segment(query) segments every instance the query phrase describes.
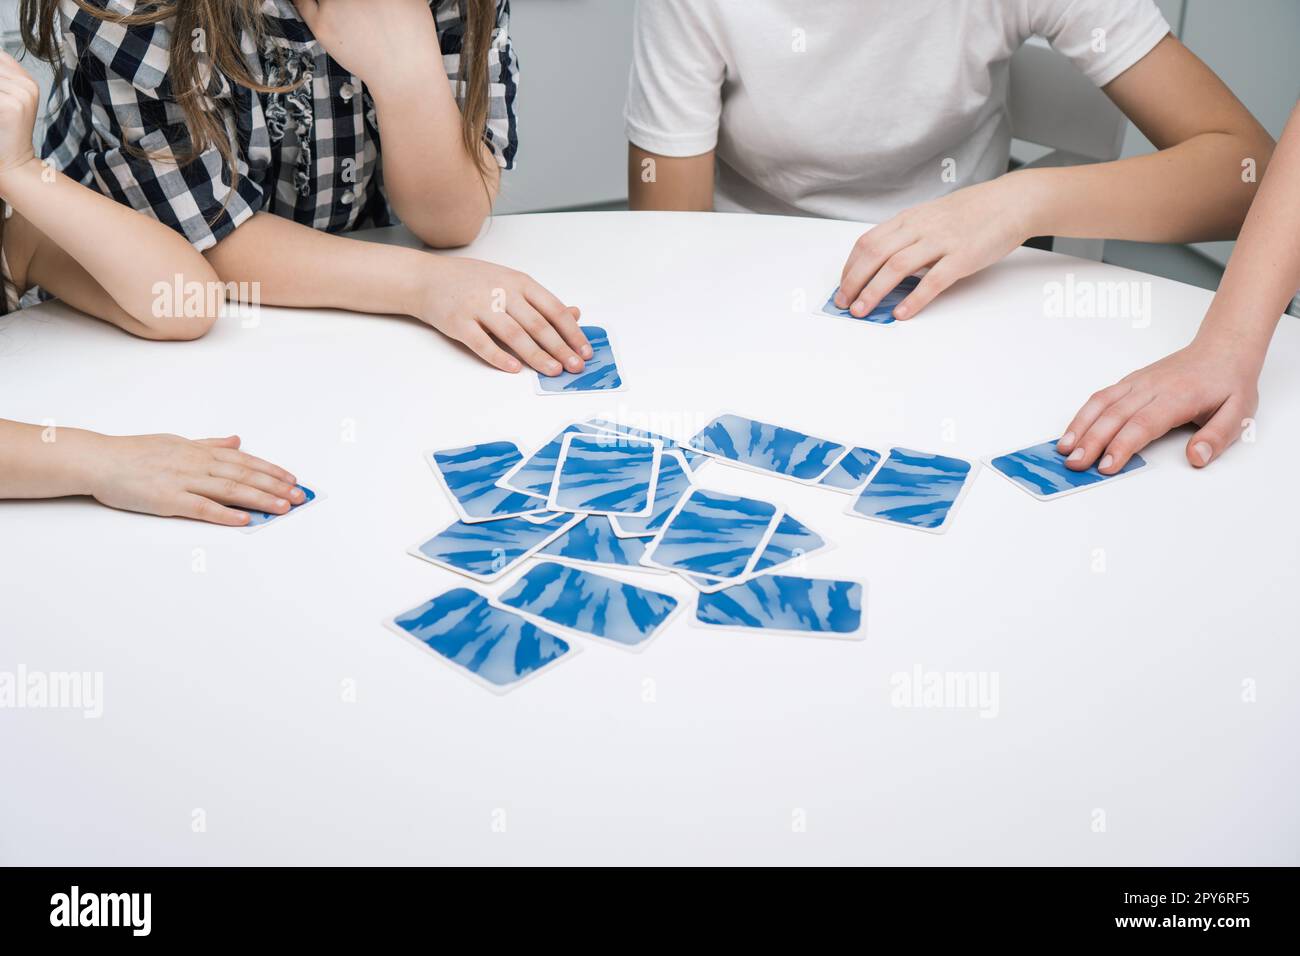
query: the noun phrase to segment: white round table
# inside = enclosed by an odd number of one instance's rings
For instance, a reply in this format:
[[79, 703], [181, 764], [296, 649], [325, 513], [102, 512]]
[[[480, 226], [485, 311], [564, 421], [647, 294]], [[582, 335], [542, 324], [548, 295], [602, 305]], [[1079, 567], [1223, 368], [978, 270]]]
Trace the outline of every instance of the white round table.
[[[619, 394], [537, 397], [527, 376], [498, 373], [414, 320], [267, 308], [255, 329], [228, 319], [197, 344], [143, 343], [53, 302], [0, 322], [0, 415], [126, 433], [241, 434], [248, 450], [283, 464], [328, 498], [259, 534], [115, 512], [85, 500], [0, 503], [0, 672], [102, 672], [102, 718], [62, 709], [0, 709], [0, 862], [12, 864], [283, 863], [870, 863], [1297, 864], [1300, 516], [1286, 477], [1300, 468], [1300, 327], [1284, 319], [1264, 374], [1258, 436], [1201, 473], [1183, 461], [1184, 431], [1150, 448], [1151, 472], [1053, 502], [1039, 503], [985, 467], [942, 537], [845, 517], [846, 497], [711, 463], [702, 484], [777, 501], [836, 545], [804, 573], [867, 580], [868, 635], [861, 643], [702, 631], [680, 617], [641, 655], [595, 645], [511, 694], [495, 697], [382, 628], [380, 620], [465, 580], [406, 555], [405, 548], [453, 519], [420, 451], [505, 437], [535, 446], [569, 422], [594, 416], [643, 422], [682, 438], [723, 409], [878, 448], [896, 444], [976, 459], [1055, 436], [1091, 391], [1185, 343], [1211, 300], [1207, 291], [1099, 264], [1026, 249], [953, 289], [915, 321], [881, 327], [816, 316], [860, 224], [726, 215], [593, 213], [500, 217], [468, 252], [525, 269], [612, 333], [628, 388]], [[1078, 282], [1149, 281], [1154, 319], [1050, 317], [1048, 288]], [[898, 682], [917, 673], [997, 679], [997, 708], [896, 706]], [[692, 599], [691, 587], [666, 576], [630, 578]]]

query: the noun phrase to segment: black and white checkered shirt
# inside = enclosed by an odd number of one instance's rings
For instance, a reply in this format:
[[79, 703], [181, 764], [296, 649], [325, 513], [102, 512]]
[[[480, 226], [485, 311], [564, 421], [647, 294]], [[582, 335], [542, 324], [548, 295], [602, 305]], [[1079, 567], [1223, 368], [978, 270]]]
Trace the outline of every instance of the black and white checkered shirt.
[[[302, 86], [285, 94], [260, 94], [216, 76], [212, 96], [237, 138], [238, 187], [226, 203], [231, 177], [215, 146], [181, 167], [166, 157], [169, 152], [184, 155], [190, 140], [167, 73], [172, 22], [128, 26], [100, 19], [63, 0], [60, 7], [61, 50], [65, 79], [52, 93], [52, 111], [41, 153], [70, 177], [152, 216], [181, 233], [200, 251], [210, 248], [258, 211], [271, 212], [318, 229], [334, 232], [395, 222], [383, 188], [379, 132], [372, 100], [360, 81], [332, 60], [312, 35], [291, 0], [262, 0], [268, 32], [260, 49], [248, 35], [241, 42], [252, 76], [271, 86], [306, 79]], [[514, 100], [518, 70], [508, 31], [509, 0], [498, 0], [497, 21], [489, 56], [490, 106], [484, 140], [503, 169], [512, 168], [517, 146]], [[464, 18], [461, 0], [430, 0], [446, 72], [456, 91]], [[132, 13], [138, 0], [90, 0], [113, 13]]]

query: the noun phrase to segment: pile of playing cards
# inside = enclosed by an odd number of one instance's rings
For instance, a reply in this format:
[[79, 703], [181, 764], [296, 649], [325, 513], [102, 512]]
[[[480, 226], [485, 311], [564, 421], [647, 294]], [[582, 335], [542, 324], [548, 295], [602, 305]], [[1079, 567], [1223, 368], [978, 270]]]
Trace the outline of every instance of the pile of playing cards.
[[[877, 450], [735, 415], [723, 413], [682, 444], [660, 434], [598, 419], [569, 424], [526, 455], [512, 440], [426, 451], [426, 460], [459, 519], [411, 547], [411, 555], [489, 585], [532, 559], [525, 573], [493, 599], [468, 586], [451, 589], [387, 620], [386, 625], [495, 691], [506, 691], [578, 652], [575, 635], [630, 650], [642, 650], [681, 608], [677, 597], [600, 574], [598, 569], [678, 575], [698, 592], [693, 623], [701, 627], [857, 639], [864, 635], [864, 583], [790, 574], [806, 557], [829, 547], [823, 536], [772, 501], [740, 496], [696, 483], [699, 472], [711, 460], [850, 496], [845, 514], [934, 533], [946, 531], [978, 468], [971, 460], [897, 447]], [[989, 465], [1038, 497], [1053, 497], [1107, 480], [1096, 471], [1070, 472], [1051, 441], [989, 460]], [[1146, 464], [1137, 457], [1123, 475]]]

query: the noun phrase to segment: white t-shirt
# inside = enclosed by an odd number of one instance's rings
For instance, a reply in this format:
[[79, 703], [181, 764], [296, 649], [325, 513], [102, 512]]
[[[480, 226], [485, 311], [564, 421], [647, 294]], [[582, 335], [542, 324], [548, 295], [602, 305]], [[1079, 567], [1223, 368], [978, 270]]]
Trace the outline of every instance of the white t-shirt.
[[[625, 115], [628, 140], [649, 152], [678, 158], [716, 150], [715, 209], [881, 222], [902, 209], [1006, 172], [1011, 133], [1006, 103], [1010, 57], [1029, 36], [1042, 35], [1099, 86], [1106, 85], [1148, 53], [1170, 30], [1151, 0], [685, 0], [637, 0], [631, 77]], [[943, 160], [954, 159], [955, 181], [944, 182]]]

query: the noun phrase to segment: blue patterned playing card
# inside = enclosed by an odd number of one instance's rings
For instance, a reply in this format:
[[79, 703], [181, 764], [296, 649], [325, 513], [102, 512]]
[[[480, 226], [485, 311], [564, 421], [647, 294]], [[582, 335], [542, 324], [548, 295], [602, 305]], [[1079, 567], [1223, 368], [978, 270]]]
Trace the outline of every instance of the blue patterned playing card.
[[1056, 451], [1057, 440], [1051, 440], [994, 458], [988, 464], [1030, 494], [1041, 499], [1049, 499], [1125, 475], [1144, 467], [1148, 463], [1139, 455], [1134, 455], [1118, 473], [1104, 476], [1095, 466], [1083, 471], [1074, 471], [1066, 467], [1066, 457]]
[[501, 486], [518, 492], [537, 495], [545, 499], [549, 495], [565, 437], [570, 434], [596, 434], [597, 430], [584, 425], [575, 424], [569, 426], [506, 473], [497, 483]]
[[555, 625], [631, 647], [643, 644], [661, 628], [678, 606], [676, 598], [579, 569], [548, 562], [533, 566], [499, 599], [500, 603], [523, 613], [539, 617]]
[[654, 502], [650, 515], [645, 517], [616, 516], [611, 519], [615, 532], [623, 537], [652, 537], [661, 528], [679, 499], [691, 486], [691, 477], [682, 464], [681, 452], [666, 450], [661, 457]]
[[842, 637], [853, 636], [862, 630], [862, 587], [858, 582], [816, 579], [776, 575], [762, 575], [712, 594], [700, 594], [695, 619], [705, 625]]
[[893, 447], [887, 457], [849, 509], [849, 514], [896, 523], [935, 532], [944, 526], [972, 471], [972, 464], [966, 460]]
[[495, 690], [507, 690], [570, 654], [573, 650], [569, 643], [515, 614], [492, 605], [482, 596], [469, 588], [456, 588], [396, 616], [389, 625], [422, 644], [435, 654]]
[[630, 435], [635, 437], [660, 440], [664, 450], [677, 450], [683, 455], [688, 470], [695, 470], [697, 462], [708, 461], [705, 457], [670, 438], [658, 433], [602, 419], [590, 419], [583, 424], [598, 430]]
[[410, 553], [427, 561], [483, 581], [495, 580], [516, 564], [560, 535], [581, 517], [570, 515], [567, 520], [558, 520], [542, 524], [531, 522], [523, 517], [506, 518], [487, 522], [470, 524], [458, 521], [412, 549]]
[[476, 522], [533, 512], [545, 506], [545, 499], [503, 488], [495, 484], [523, 459], [518, 447], [511, 441], [497, 441], [431, 452], [426, 457], [451, 498], [461, 521]]
[[581, 563], [625, 567], [630, 570], [645, 571], [655, 570], [639, 564], [647, 545], [640, 538], [621, 538], [616, 535], [611, 525], [611, 519], [605, 516], [592, 515], [573, 525], [570, 529], [540, 550], [537, 555]]
[[650, 516], [662, 447], [658, 441], [608, 433], [595, 435], [573, 434], [565, 436], [547, 507], [556, 510], [611, 515]]
[[915, 276], [909, 276], [904, 279], [892, 290], [864, 317], [855, 316], [847, 309], [840, 309], [834, 304], [834, 299], [839, 290], [838, 286], [831, 293], [821, 311], [827, 314], [877, 324], [889, 324], [896, 321], [893, 315], [894, 308], [916, 288], [921, 280]]
[[585, 361], [584, 370], [578, 373], [563, 372], [557, 376], [537, 375], [538, 387], [542, 394], [559, 394], [598, 391], [612, 391], [621, 388], [623, 383], [606, 330], [598, 326], [580, 325], [593, 351], [593, 356]]
[[852, 449], [838, 461], [818, 483], [819, 486], [850, 493], [861, 487], [880, 460], [880, 454], [872, 449], [858, 447]]
[[304, 500], [299, 504], [291, 506], [288, 512], [282, 515], [247, 509], [235, 509], [245, 511], [249, 516], [249, 522], [241, 528], [246, 531], [257, 529], [279, 518], [286, 517], [316, 500], [317, 494], [311, 489], [303, 485], [296, 485], [304, 494]]
[[[783, 515], [759, 558], [749, 573], [753, 575], [772, 571], [826, 547], [826, 542], [820, 535], [787, 513]], [[687, 580], [704, 590], [717, 590], [727, 583], [712, 578], [688, 575]]]
[[737, 577], [747, 572], [757, 560], [781, 512], [771, 503], [727, 494], [707, 489], [694, 488], [684, 497], [658, 537], [654, 539], [644, 561], [671, 570], [724, 579]]
[[756, 421], [732, 414], [725, 414], [717, 417], [690, 441], [690, 447], [732, 463], [802, 481], [811, 481], [820, 478], [846, 450], [845, 446], [836, 442], [814, 437], [798, 431]]

